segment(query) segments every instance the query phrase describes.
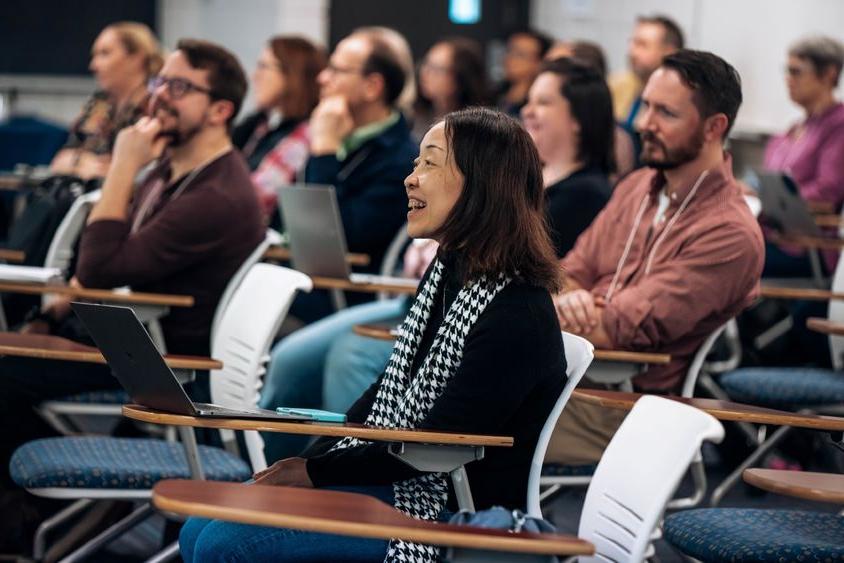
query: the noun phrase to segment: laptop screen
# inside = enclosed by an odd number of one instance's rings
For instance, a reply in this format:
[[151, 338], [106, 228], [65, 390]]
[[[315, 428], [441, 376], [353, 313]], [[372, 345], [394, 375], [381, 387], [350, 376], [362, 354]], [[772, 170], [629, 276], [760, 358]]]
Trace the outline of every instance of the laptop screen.
[[197, 414], [194, 406], [143, 326], [131, 308], [74, 302], [71, 305], [105, 358], [114, 375], [129, 394], [133, 402], [155, 409], [179, 414], [192, 415]]
[[289, 240], [292, 264], [294, 268], [308, 275], [348, 279], [350, 271], [346, 258], [346, 242], [334, 188], [330, 186], [304, 184], [281, 188], [279, 192], [279, 206]]

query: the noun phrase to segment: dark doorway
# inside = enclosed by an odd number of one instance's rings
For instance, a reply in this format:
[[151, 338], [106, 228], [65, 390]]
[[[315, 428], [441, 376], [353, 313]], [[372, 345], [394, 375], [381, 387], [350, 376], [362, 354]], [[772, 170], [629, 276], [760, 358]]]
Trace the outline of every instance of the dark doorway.
[[526, 0], [481, 0], [480, 20], [473, 24], [455, 24], [449, 20], [449, 0], [332, 0], [330, 6], [329, 38], [331, 47], [357, 27], [378, 25], [394, 28], [406, 37], [417, 61], [429, 47], [439, 39], [452, 36], [465, 36], [476, 40], [489, 49], [491, 42], [497, 41], [502, 43], [509, 31], [528, 26], [530, 2]]
[[0, 9], [0, 74], [90, 75], [88, 68], [91, 47], [98, 34], [106, 25], [120, 21], [134, 21], [144, 23], [155, 31], [156, 13], [156, 2], [148, 0], [87, 0], [83, 2], [47, 0], [1, 0]]

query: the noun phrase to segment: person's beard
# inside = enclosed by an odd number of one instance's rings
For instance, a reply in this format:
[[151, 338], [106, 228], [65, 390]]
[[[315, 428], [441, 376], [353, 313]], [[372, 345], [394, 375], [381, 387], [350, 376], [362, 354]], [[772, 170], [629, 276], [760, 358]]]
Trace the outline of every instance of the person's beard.
[[195, 137], [203, 128], [203, 124], [198, 124], [188, 129], [181, 131], [177, 129], [169, 130], [164, 133], [171, 138], [170, 147], [177, 147], [185, 145]]
[[161, 110], [174, 119], [176, 123], [173, 127], [166, 129], [162, 129], [158, 136], [170, 139], [168, 147], [178, 147], [186, 144], [202, 130], [205, 116], [200, 123], [185, 130], [179, 130], [180, 113], [178, 110], [159, 98], [154, 103], [149, 114], [155, 118]]
[[[644, 165], [659, 170], [671, 170], [696, 159], [700, 153], [704, 143], [704, 132], [702, 126], [697, 128], [687, 142], [675, 148], [669, 148], [663, 143], [657, 139], [655, 134], [645, 131], [641, 133], [642, 149], [640, 155], [640, 162]], [[661, 158], [652, 156], [653, 152], [647, 153], [644, 147], [646, 143], [656, 146], [662, 154]]]

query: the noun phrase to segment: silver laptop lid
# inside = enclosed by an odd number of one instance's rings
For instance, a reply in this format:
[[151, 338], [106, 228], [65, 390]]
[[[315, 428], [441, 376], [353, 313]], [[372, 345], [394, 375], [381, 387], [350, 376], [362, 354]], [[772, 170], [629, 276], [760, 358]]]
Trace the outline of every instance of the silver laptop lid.
[[795, 182], [788, 176], [781, 173], [759, 172], [759, 194], [765, 223], [778, 230], [791, 235], [801, 235], [818, 236], [822, 234], [820, 229], [816, 224], [805, 201], [800, 195]]
[[345, 279], [349, 279], [350, 269], [346, 260], [346, 244], [343, 227], [335, 192], [333, 186], [309, 184], [299, 184], [279, 189], [279, 204], [284, 226], [288, 236], [291, 255], [291, 261], [294, 268], [310, 276], [319, 276]]

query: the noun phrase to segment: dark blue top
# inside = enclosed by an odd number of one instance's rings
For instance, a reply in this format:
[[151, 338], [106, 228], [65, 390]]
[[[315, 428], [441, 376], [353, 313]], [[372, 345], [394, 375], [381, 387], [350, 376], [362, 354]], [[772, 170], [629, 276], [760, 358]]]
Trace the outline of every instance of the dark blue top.
[[612, 192], [606, 173], [596, 168], [591, 167], [580, 169], [545, 189], [546, 211], [550, 234], [558, 257], [562, 258], [573, 248], [578, 237], [593, 221], [609, 200]]
[[305, 181], [309, 183], [334, 185], [349, 251], [367, 254], [371, 259], [369, 271], [377, 271], [388, 246], [398, 231], [406, 221], [407, 203], [404, 180], [411, 173], [413, 160], [418, 156], [418, 147], [412, 140], [405, 118], [400, 116], [399, 120], [378, 136], [366, 142], [356, 150], [348, 154], [345, 160], [340, 161], [333, 155], [312, 156], [307, 163]]

